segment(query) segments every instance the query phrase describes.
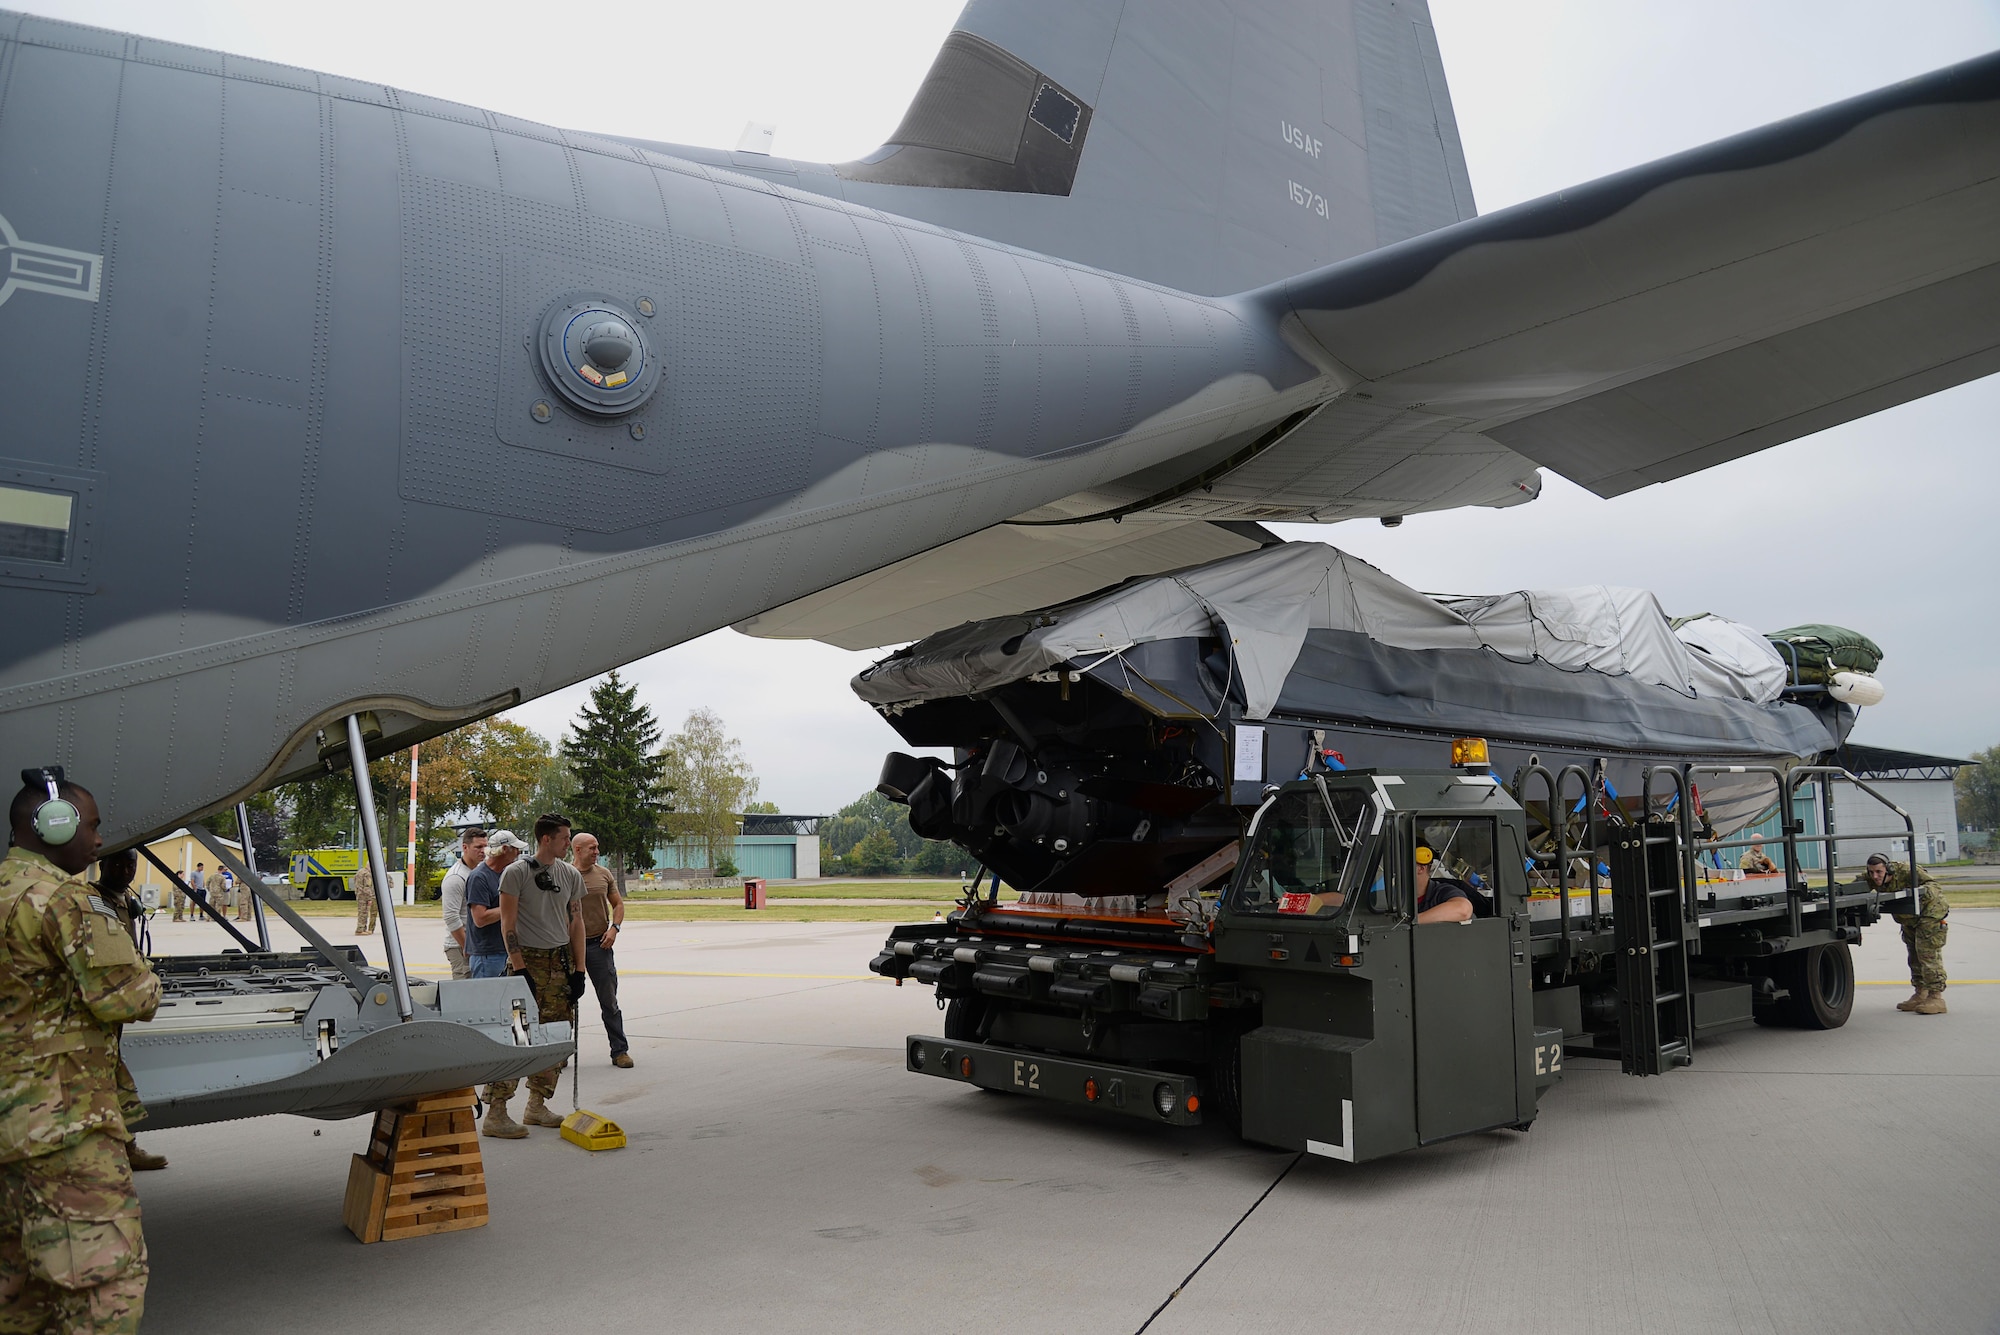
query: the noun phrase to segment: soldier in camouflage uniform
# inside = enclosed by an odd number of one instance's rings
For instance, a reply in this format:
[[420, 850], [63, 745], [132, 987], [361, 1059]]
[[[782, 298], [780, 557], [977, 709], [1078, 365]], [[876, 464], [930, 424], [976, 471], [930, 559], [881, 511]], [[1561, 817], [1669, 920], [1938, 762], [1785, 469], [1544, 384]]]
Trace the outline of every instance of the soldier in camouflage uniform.
[[[541, 1023], [574, 1023], [574, 1009], [570, 983], [576, 972], [570, 969], [567, 948], [550, 951], [523, 948], [521, 964], [511, 971], [526, 979], [534, 995]], [[556, 1097], [567, 1061], [527, 1077], [530, 1110], [523, 1115], [528, 1126], [559, 1126], [562, 1118], [546, 1109], [546, 1100]], [[507, 1117], [507, 1105], [520, 1086], [517, 1078], [489, 1082], [481, 1096], [491, 1115], [497, 1109], [496, 1127]]]
[[367, 857], [364, 851], [360, 867], [350, 881], [356, 899], [355, 935], [365, 935], [374, 933], [377, 904], [372, 874]]
[[0, 863], [0, 1335], [35, 1332], [137, 1332], [143, 1311], [148, 1259], [125, 1144], [128, 1139], [117, 1088], [117, 1026], [151, 1017], [160, 1002], [161, 984], [137, 952], [116, 913], [80, 879], [99, 849], [97, 804], [84, 789], [63, 783], [58, 791], [77, 809], [77, 831], [69, 843], [47, 844], [36, 831], [34, 813], [48, 795], [31, 785], [14, 798], [10, 811], [14, 846]]
[[[1944, 995], [1948, 982], [1942, 956], [1947, 936], [1948, 901], [1931, 876], [1919, 868], [1915, 872], [1920, 889], [1919, 912], [1913, 915], [1899, 914], [1893, 916], [1901, 926], [1914, 991], [1911, 997], [1896, 1007], [1902, 1011], [1928, 1015], [1947, 1013]], [[1892, 893], [1908, 889], [1912, 869], [1903, 862], [1893, 862], [1879, 854], [1869, 857], [1865, 874], [1870, 886]]]

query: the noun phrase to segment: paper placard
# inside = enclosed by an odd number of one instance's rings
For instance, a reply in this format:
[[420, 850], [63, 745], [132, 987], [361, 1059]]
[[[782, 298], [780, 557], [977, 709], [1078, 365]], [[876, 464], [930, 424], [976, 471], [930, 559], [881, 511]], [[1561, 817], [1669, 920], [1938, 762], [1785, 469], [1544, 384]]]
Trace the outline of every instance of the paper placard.
[[1265, 728], [1257, 726], [1240, 726], [1235, 731], [1234, 780], [1238, 782], [1261, 782], [1265, 775]]

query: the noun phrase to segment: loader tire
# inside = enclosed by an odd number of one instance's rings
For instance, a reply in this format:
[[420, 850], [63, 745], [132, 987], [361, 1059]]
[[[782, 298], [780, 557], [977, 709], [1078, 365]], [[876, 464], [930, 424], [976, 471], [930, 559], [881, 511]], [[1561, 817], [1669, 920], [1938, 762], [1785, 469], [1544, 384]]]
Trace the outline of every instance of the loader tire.
[[1241, 1031], [1231, 1026], [1221, 1034], [1202, 1081], [1202, 1111], [1205, 1121], [1212, 1117], [1240, 1137], [1242, 1133], [1242, 1080]]
[[1851, 1015], [1855, 999], [1855, 977], [1851, 951], [1845, 943], [1820, 944], [1780, 959], [1784, 971], [1777, 976], [1789, 993], [1782, 1003], [1784, 1019], [1793, 1026], [1805, 1029], [1828, 1030], [1842, 1027]]
[[987, 1009], [986, 999], [982, 996], [974, 995], [950, 999], [945, 1010], [944, 1035], [947, 1040], [962, 1042], [983, 1042], [980, 1031]]

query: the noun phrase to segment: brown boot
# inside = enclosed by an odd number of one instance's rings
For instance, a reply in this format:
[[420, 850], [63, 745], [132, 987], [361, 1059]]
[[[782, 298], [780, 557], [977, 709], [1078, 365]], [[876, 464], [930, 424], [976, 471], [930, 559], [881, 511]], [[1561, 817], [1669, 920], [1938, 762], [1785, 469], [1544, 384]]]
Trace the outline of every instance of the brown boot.
[[536, 1127], [560, 1128], [563, 1119], [546, 1107], [542, 1096], [531, 1092], [522, 1119], [525, 1126]]
[[526, 1138], [529, 1134], [527, 1128], [511, 1118], [505, 1102], [494, 1102], [489, 1105], [481, 1125], [481, 1134], [489, 1137], [509, 1139]]
[[1915, 1011], [1929, 995], [1928, 991], [1922, 988], [1917, 988], [1911, 997], [1897, 1004], [1896, 1009], [1903, 1012], [1910, 1012]]
[[1922, 1002], [1913, 1008], [1914, 1013], [1924, 1015], [1938, 1015], [1948, 1013], [1942, 990], [1928, 993]]
[[127, 1142], [126, 1150], [130, 1167], [136, 1171], [153, 1171], [165, 1169], [169, 1164], [165, 1156], [143, 1150], [134, 1139]]
[[613, 1066], [622, 1069], [632, 1069], [635, 1064], [629, 1053], [621, 1052], [610, 1058]]

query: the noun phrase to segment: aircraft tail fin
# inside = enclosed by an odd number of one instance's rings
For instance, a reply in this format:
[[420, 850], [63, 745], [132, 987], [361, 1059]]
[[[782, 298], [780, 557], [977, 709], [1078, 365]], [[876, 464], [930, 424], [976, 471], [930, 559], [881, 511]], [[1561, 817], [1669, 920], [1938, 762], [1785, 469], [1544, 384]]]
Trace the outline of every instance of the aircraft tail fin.
[[1426, 0], [1249, 0], [1132, 4], [1122, 0], [970, 0], [890, 141], [866, 158], [835, 167], [850, 199], [1191, 291], [1218, 294], [1244, 290], [1466, 219], [1476, 212]]

